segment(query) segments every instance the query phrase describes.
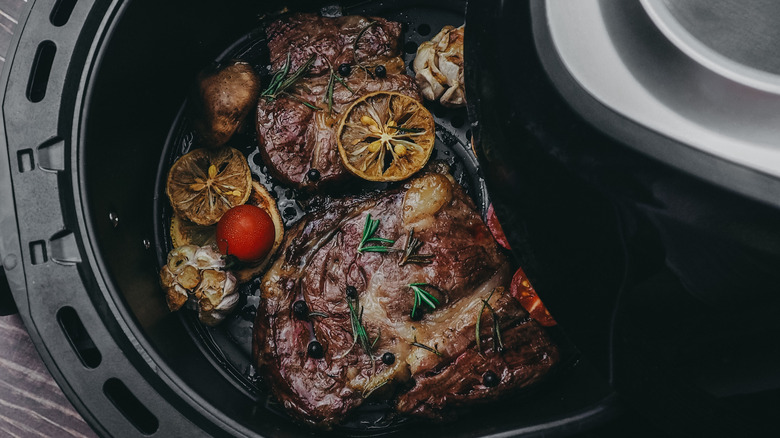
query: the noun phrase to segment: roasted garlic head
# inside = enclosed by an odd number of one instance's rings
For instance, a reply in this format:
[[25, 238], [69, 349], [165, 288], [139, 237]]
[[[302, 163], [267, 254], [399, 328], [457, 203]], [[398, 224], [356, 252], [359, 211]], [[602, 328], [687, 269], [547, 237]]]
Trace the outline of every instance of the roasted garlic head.
[[416, 73], [416, 81], [426, 99], [439, 102], [445, 107], [462, 107], [466, 105], [464, 83], [464, 53], [463, 44], [465, 27], [445, 26], [432, 40], [425, 42], [419, 46], [413, 65]]
[[238, 303], [239, 296], [236, 290], [236, 279], [232, 273], [224, 270], [224, 261], [221, 255], [210, 246], [199, 247], [195, 245], [186, 245], [173, 249], [168, 255], [167, 263], [160, 271], [161, 284], [165, 290], [168, 307], [172, 311], [178, 310], [189, 301], [197, 308], [200, 321], [207, 325], [214, 326], [220, 323], [225, 317], [231, 313]]

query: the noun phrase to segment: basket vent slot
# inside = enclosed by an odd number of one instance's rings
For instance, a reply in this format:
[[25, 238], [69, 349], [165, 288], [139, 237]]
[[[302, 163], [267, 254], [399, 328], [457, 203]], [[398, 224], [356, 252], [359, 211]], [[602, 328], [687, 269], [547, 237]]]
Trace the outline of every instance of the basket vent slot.
[[21, 173], [33, 170], [35, 166], [35, 162], [32, 149], [25, 149], [17, 152], [19, 171]]
[[27, 96], [28, 100], [34, 103], [42, 101], [45, 96], [52, 66], [56, 52], [56, 45], [51, 41], [46, 40], [40, 43], [37, 49], [35, 57], [33, 61], [27, 88]]
[[38, 146], [38, 152], [37, 154], [40, 168], [49, 171], [61, 171], [65, 170], [65, 147], [64, 140], [59, 137], [55, 137]]
[[150, 435], [157, 431], [159, 426], [159, 421], [136, 397], [127, 387], [122, 381], [116, 378], [109, 378], [103, 386], [104, 393], [113, 404], [140, 432], [146, 435]]
[[58, 0], [55, 4], [51, 12], [50, 17], [50, 22], [55, 26], [59, 27], [65, 25], [68, 21], [75, 6], [78, 0]]
[[75, 309], [66, 306], [61, 308], [57, 314], [57, 318], [58, 322], [75, 353], [85, 367], [93, 369], [100, 365], [102, 359], [102, 355], [94, 343], [81, 321]]
[[36, 265], [44, 263], [48, 261], [48, 257], [45, 243], [42, 239], [38, 241], [34, 241], [29, 244], [31, 261], [32, 265]]

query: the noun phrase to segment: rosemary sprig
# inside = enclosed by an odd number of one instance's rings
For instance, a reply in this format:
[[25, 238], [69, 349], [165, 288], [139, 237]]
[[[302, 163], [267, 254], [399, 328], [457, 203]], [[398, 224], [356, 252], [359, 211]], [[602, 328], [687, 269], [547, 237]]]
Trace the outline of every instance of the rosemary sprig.
[[299, 98], [299, 97], [289, 93], [283, 93], [283, 94], [292, 100], [302, 104], [307, 107], [312, 109], [316, 111], [320, 111], [322, 109], [310, 103], [303, 99]]
[[[395, 244], [395, 240], [373, 237], [379, 227], [380, 219], [372, 220], [370, 212], [367, 216], [363, 231], [362, 239], [358, 247], [358, 252], [362, 253], [365, 252], [377, 252], [386, 253], [389, 249], [389, 245]], [[366, 245], [370, 243], [379, 243], [379, 245]]]
[[414, 291], [414, 300], [413, 307], [410, 313], [410, 317], [414, 320], [418, 306], [422, 306], [424, 304], [428, 305], [433, 311], [440, 302], [438, 299], [422, 288], [424, 286], [431, 286], [430, 284], [424, 283], [413, 283], [408, 285]]
[[362, 28], [359, 33], [358, 33], [354, 42], [353, 50], [355, 53], [355, 58], [357, 53], [358, 48], [358, 44], [361, 38], [368, 29], [378, 24], [377, 23], [376, 21], [372, 21]]
[[348, 90], [354, 95], [355, 93], [343, 78], [341, 78], [331, 67], [330, 74], [324, 98], [324, 103], [327, 103], [328, 109], [329, 114], [332, 114], [333, 98], [334, 90], [336, 82], [340, 83]]
[[495, 291], [495, 289], [493, 289], [487, 299], [488, 301], [483, 300], [483, 304], [478, 314], [478, 315], [475, 327], [475, 336], [477, 349], [481, 354], [481, 337], [480, 332], [482, 315], [486, 307], [487, 303], [490, 299]]
[[287, 76], [291, 66], [291, 55], [288, 53], [287, 59], [282, 69], [273, 76], [268, 88], [261, 93], [261, 96], [269, 100], [273, 100], [277, 98], [278, 95], [284, 92], [298, 81], [302, 77], [305, 75], [317, 57], [313, 54], [309, 59], [291, 74], [292, 75]]
[[480, 310], [475, 327], [475, 334], [477, 350], [481, 353], [481, 342], [480, 331], [482, 315], [486, 308], [490, 310], [493, 320], [493, 337], [494, 349], [497, 351], [502, 351], [504, 347], [497, 314], [489, 303], [489, 301], [496, 289], [493, 289], [487, 299], [480, 300], [484, 303], [483, 304]]
[[504, 351], [504, 346], [501, 334], [499, 320], [497, 314], [490, 304], [486, 301], [482, 299], [483, 302], [491, 312], [493, 319], [493, 332], [494, 336], [493, 338], [494, 350], [500, 352]]
[[359, 343], [369, 357], [373, 358], [372, 353], [373, 349], [381, 335], [381, 330], [377, 335], [373, 342], [369, 340], [368, 334], [362, 322], [364, 308], [359, 305], [359, 300], [356, 298], [345, 297], [350, 311], [350, 316], [353, 335], [353, 348], [355, 343]]
[[261, 93], [261, 96], [269, 96], [274, 95], [279, 85], [282, 81], [288, 74], [291, 63], [291, 53], [288, 52], [286, 60], [281, 70], [277, 71], [273, 76], [271, 81], [267, 89]]
[[421, 343], [417, 342], [417, 340], [415, 336], [414, 340], [415, 341], [410, 344], [415, 347], [420, 348], [433, 353], [440, 357], [443, 355], [436, 349]]
[[376, 78], [374, 74], [375, 73], [372, 73], [370, 68], [362, 64], [357, 64], [357, 66], [363, 70], [371, 79], [375, 79]]
[[403, 266], [409, 263], [426, 264], [431, 263], [434, 256], [433, 254], [419, 254], [417, 253], [423, 244], [420, 240], [414, 237], [414, 229], [410, 229], [405, 247], [403, 251], [403, 255], [399, 261], [398, 266]]
[[342, 77], [335, 73], [335, 71], [331, 69], [331, 74], [334, 76], [335, 80], [342, 84], [353, 96], [355, 92]]
[[333, 95], [334, 87], [335, 82], [333, 69], [331, 68], [326, 91], [324, 99], [324, 102], [327, 103], [328, 109], [328, 114], [332, 114], [333, 99]]

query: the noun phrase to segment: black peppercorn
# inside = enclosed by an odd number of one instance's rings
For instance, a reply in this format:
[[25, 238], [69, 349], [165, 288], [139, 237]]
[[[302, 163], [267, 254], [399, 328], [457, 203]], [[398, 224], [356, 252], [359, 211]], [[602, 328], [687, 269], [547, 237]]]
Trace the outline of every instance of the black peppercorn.
[[308, 345], [307, 350], [308, 356], [314, 359], [320, 359], [324, 357], [324, 350], [322, 346], [319, 342], [315, 340], [316, 341], [311, 341]]
[[315, 182], [319, 180], [321, 176], [319, 170], [315, 169], [311, 169], [307, 172], [307, 176], [310, 181]]
[[383, 363], [387, 365], [391, 365], [393, 364], [395, 360], [395, 356], [392, 352], [387, 352], [382, 355], [381, 359]]
[[358, 294], [357, 289], [353, 286], [350, 285], [346, 287], [346, 294], [348, 298], [352, 299], [356, 299], [358, 298]]
[[382, 78], [386, 76], [387, 72], [385, 66], [381, 65], [378, 65], [375, 69], [375, 74], [377, 77]]
[[350, 75], [352, 70], [350, 65], [346, 63], [342, 63], [338, 68], [338, 72], [342, 77], [346, 77]]
[[483, 385], [487, 387], [493, 387], [497, 386], [500, 382], [499, 378], [495, 373], [491, 371], [488, 371], [483, 374]]
[[414, 321], [420, 321], [423, 317], [423, 312], [418, 309], [416, 309], [416, 311], [410, 313], [410, 319]]
[[306, 302], [302, 300], [294, 301], [293, 308], [293, 313], [296, 318], [303, 320], [308, 318], [309, 311], [308, 306]]

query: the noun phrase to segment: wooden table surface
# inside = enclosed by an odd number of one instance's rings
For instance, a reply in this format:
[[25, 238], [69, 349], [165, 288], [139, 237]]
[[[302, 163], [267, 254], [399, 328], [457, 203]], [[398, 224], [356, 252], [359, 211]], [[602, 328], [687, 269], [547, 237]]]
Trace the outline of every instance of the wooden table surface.
[[[0, 316], [0, 437], [38, 437], [53, 438], [84, 437], [89, 438], [97, 436], [72, 406], [47, 370], [31, 341], [19, 315]], [[27, 0], [0, 0], [0, 69], [6, 63], [5, 55], [11, 42], [20, 17], [24, 14], [28, 5]], [[0, 281], [4, 282], [5, 278], [0, 276]], [[5, 283], [0, 288], [6, 288]]]

